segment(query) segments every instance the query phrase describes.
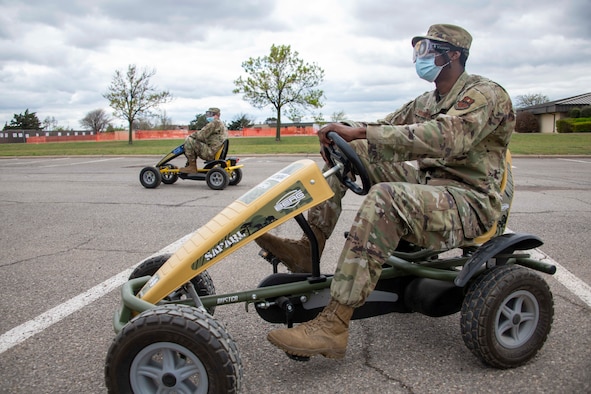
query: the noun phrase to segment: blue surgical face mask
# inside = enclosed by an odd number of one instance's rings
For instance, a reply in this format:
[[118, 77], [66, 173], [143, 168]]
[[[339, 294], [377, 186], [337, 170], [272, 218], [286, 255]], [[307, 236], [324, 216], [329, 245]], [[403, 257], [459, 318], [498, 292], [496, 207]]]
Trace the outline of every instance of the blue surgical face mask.
[[208, 123], [213, 121], [214, 119], [214, 117], [206, 117], [206, 120]]
[[429, 82], [434, 82], [437, 78], [442, 70], [447, 64], [442, 66], [436, 66], [435, 61], [436, 56], [432, 56], [418, 57], [415, 61], [415, 65], [416, 71], [419, 77]]

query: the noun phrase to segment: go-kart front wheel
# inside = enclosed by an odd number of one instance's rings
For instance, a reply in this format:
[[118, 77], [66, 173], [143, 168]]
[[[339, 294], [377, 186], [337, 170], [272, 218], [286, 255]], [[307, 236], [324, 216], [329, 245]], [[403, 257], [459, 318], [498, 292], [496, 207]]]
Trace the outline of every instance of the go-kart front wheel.
[[461, 328], [463, 340], [472, 353], [488, 365], [499, 368], [513, 368], [524, 364], [534, 357], [546, 340], [551, 328], [554, 312], [552, 294], [546, 282], [538, 275], [532, 271], [523, 267], [512, 265], [494, 267], [482, 274], [472, 283], [464, 300], [461, 311]]
[[[163, 254], [155, 256], [144, 261], [134, 269], [129, 277], [129, 280], [146, 276], [151, 276], [155, 274], [166, 261], [170, 258], [171, 254]], [[212, 279], [207, 271], [204, 271], [190, 280], [194, 287], [199, 297], [202, 297], [216, 294], [215, 287]], [[188, 299], [190, 295], [183, 286], [170, 294], [163, 299], [168, 302], [181, 301]], [[209, 314], [213, 316], [215, 311], [215, 306], [211, 306], [205, 309]]]
[[234, 169], [236, 170], [231, 171], [229, 178], [229, 185], [234, 186], [240, 183], [242, 179], [242, 171], [240, 168]]
[[[162, 182], [162, 183], [167, 184], [173, 184], [177, 181], [179, 177], [177, 173], [166, 172], [162, 173], [161, 172]], [[168, 164], [163, 167], [171, 170], [179, 168], [175, 166], [170, 164]]]
[[162, 178], [160, 172], [157, 168], [151, 167], [146, 167], [141, 170], [139, 177], [140, 183], [146, 188], [155, 188], [159, 186], [162, 181]]
[[225, 169], [218, 167], [214, 167], [207, 172], [206, 177], [206, 182], [209, 187], [214, 190], [223, 190], [228, 186], [230, 179]]
[[242, 374], [242, 365], [236, 344], [223, 325], [209, 315], [195, 308], [183, 305], [167, 305], [157, 307], [143, 312], [127, 324], [119, 333], [109, 348], [105, 365], [105, 381], [109, 393], [234, 393], [239, 392]]

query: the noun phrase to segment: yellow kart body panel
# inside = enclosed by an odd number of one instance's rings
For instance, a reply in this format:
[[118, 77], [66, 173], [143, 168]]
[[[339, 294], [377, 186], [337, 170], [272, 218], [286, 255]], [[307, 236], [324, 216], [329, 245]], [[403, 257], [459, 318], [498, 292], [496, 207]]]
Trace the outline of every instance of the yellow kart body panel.
[[284, 168], [256, 186], [228, 206], [206, 224], [197, 230], [189, 240], [177, 250], [151, 278], [140, 291], [138, 295], [142, 300], [155, 304], [188, 281], [252, 240], [334, 195], [317, 164], [309, 159], [301, 159]]

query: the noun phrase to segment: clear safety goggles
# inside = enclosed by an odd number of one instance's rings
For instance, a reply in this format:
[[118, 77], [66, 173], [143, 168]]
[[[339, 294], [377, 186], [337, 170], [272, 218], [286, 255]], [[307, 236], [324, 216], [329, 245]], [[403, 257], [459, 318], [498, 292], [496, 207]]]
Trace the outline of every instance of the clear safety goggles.
[[417, 42], [414, 46], [413, 53], [413, 62], [416, 62], [416, 58], [423, 58], [432, 55], [436, 55], [444, 53], [448, 51], [452, 50], [452, 47], [448, 44], [427, 39], [422, 39]]

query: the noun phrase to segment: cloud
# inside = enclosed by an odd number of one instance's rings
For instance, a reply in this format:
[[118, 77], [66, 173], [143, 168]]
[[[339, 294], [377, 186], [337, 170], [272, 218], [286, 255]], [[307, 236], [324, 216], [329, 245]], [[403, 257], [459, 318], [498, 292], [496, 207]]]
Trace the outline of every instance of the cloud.
[[0, 122], [10, 122], [14, 114], [30, 109], [42, 120], [53, 115], [63, 127], [79, 128], [79, 121], [90, 111], [101, 108], [111, 112], [103, 96], [116, 70], [126, 70], [130, 64], [157, 70], [152, 82], [162, 90], [169, 90], [175, 99], [163, 107], [175, 123], [185, 124], [211, 105], [222, 107], [225, 120], [244, 114], [259, 121], [275, 115], [273, 108], [255, 109], [232, 92], [235, 80], [244, 73], [241, 64], [249, 58], [267, 55], [272, 44], [289, 45], [307, 62], [318, 64], [326, 73], [321, 87], [325, 93], [325, 106], [320, 110], [328, 120], [333, 113], [343, 111], [353, 119], [371, 120], [382, 117], [433, 86], [417, 78], [412, 64], [410, 38], [423, 34], [432, 23], [456, 23], [470, 31], [474, 39], [467, 67], [468, 72], [486, 76], [501, 83], [513, 97], [527, 93], [542, 93], [554, 100], [588, 92], [591, 82], [588, 67], [591, 62], [591, 9], [585, 1], [568, 0], [558, 3], [547, 0], [442, 2], [435, 0], [386, 2], [382, 0], [299, 0], [242, 0], [178, 0], [171, 2], [152, 0], [98, 0], [91, 2], [83, 0], [29, 1], [3, 0], [0, 8]]

